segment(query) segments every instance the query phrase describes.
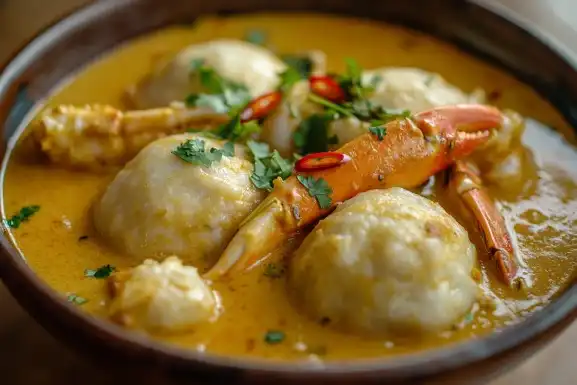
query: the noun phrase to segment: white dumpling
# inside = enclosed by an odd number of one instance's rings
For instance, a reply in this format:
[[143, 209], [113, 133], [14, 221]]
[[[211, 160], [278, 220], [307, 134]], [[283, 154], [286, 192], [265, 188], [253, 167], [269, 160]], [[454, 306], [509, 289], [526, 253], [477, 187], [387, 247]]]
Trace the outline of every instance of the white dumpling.
[[183, 265], [179, 258], [175, 256], [170, 256], [160, 263], [154, 260], [146, 260], [140, 265], [126, 272], [118, 273], [118, 277], [112, 277], [115, 287], [113, 299], [110, 305], [110, 312], [112, 318], [128, 327], [164, 332], [177, 332], [192, 329], [197, 325], [215, 320], [219, 312], [219, 305], [217, 297], [208, 285], [200, 276], [196, 267]]
[[465, 229], [438, 204], [401, 188], [393, 188], [386, 190], [372, 190], [361, 194], [345, 202], [314, 228], [297, 251], [290, 266], [289, 285], [299, 304], [315, 319], [329, 318], [335, 326], [349, 331], [363, 333], [422, 333], [438, 331], [450, 327], [470, 310], [479, 292], [471, 273], [475, 265], [476, 252]]
[[241, 222], [264, 197], [264, 193], [254, 187], [249, 179], [254, 167], [248, 159], [246, 146], [236, 144], [234, 157], [223, 156], [219, 162], [215, 162], [209, 167], [187, 163], [171, 152], [187, 139], [205, 140], [205, 148], [222, 148], [224, 142], [208, 139], [194, 134], [181, 134], [160, 139], [148, 145], [116, 175], [96, 204], [94, 210], [94, 223], [97, 231], [111, 244], [118, 249], [141, 260], [152, 257], [175, 254], [182, 258], [186, 263], [198, 266], [209, 266], [214, 263], [234, 234]]
[[251, 96], [255, 97], [275, 89], [279, 82], [279, 74], [285, 70], [286, 66], [284, 62], [267, 49], [241, 40], [220, 39], [189, 46], [183, 50], [173, 59], [169, 62], [160, 66], [156, 71], [141, 81], [130, 93], [131, 99], [136, 108], [143, 109], [164, 106], [176, 101], [183, 101], [190, 93], [198, 93], [203, 90], [199, 80], [195, 76], [191, 76], [191, 63], [196, 59], [203, 59], [206, 66], [215, 70], [221, 77], [247, 87]]
[[[446, 81], [441, 75], [413, 67], [385, 67], [366, 71], [361, 78], [364, 85], [375, 85], [375, 91], [369, 96], [369, 101], [388, 110], [408, 110], [415, 113], [439, 106], [466, 103], [484, 103], [484, 93], [479, 88], [469, 95]], [[340, 119], [332, 123], [330, 127], [330, 133], [337, 136], [340, 146], [367, 132], [370, 125], [366, 122], [362, 122], [354, 118]]]
[[407, 109], [414, 113], [429, 109], [437, 106], [466, 103], [484, 103], [484, 93], [480, 90], [475, 90], [472, 94], [468, 94], [446, 81], [441, 75], [413, 67], [385, 67], [364, 72], [362, 79], [364, 84], [376, 84], [375, 90], [371, 97], [370, 101], [387, 109]]

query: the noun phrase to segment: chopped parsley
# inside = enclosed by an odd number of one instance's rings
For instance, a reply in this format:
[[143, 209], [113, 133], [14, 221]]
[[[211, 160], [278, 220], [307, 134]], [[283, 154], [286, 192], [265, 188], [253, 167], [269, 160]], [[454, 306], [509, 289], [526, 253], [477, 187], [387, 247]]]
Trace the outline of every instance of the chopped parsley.
[[313, 63], [310, 57], [306, 56], [298, 55], [288, 55], [284, 55], [280, 57], [289, 67], [294, 69], [300, 74], [302, 78], [307, 78], [311, 75], [313, 68]]
[[296, 83], [304, 79], [306, 79], [296, 69], [289, 67], [279, 75], [280, 79], [279, 90], [284, 93], [288, 92]]
[[272, 344], [270, 345], [281, 343], [285, 338], [285, 333], [281, 331], [275, 330], [268, 330], [264, 337], [264, 341], [268, 344]]
[[378, 140], [381, 141], [383, 140], [385, 135], [386, 135], [386, 128], [381, 126], [378, 126], [374, 127], [370, 127], [369, 130], [373, 135], [377, 136]]
[[323, 178], [316, 179], [312, 176], [308, 176], [298, 175], [297, 178], [302, 185], [306, 188], [310, 196], [316, 199], [321, 209], [326, 209], [330, 207], [332, 203], [332, 198], [331, 200], [330, 194], [332, 194], [333, 190]]
[[191, 62], [190, 69], [191, 76], [197, 76], [205, 92], [187, 96], [185, 100], [186, 105], [190, 107], [209, 107], [218, 113], [226, 113], [236, 106], [240, 105], [244, 105], [250, 101], [251, 97], [246, 86], [229, 80], [222, 77], [212, 68], [205, 65], [203, 59], [196, 59]]
[[100, 267], [96, 269], [87, 269], [83, 272], [85, 277], [101, 279], [109, 277], [116, 269], [115, 267], [108, 264]]
[[279, 278], [285, 273], [285, 269], [283, 265], [281, 264], [273, 263], [269, 263], [265, 265], [263, 274], [268, 277], [273, 278]]
[[217, 113], [227, 113], [230, 108], [226, 103], [224, 99], [220, 95], [204, 94], [190, 94], [185, 100], [186, 105], [190, 107], [209, 107]]
[[67, 296], [68, 303], [69, 302], [70, 302], [76, 305], [82, 305], [89, 301], [88, 300], [84, 298], [73, 293], [69, 293]]
[[295, 146], [300, 154], [305, 154], [328, 151], [330, 145], [337, 144], [339, 138], [335, 135], [329, 136], [329, 124], [332, 119], [331, 116], [324, 114], [312, 114], [309, 118], [302, 120], [293, 134], [293, 141]]
[[251, 121], [244, 123], [241, 122], [240, 114], [236, 114], [230, 121], [221, 125], [211, 133], [215, 134], [218, 138], [227, 139], [233, 141], [240, 141], [245, 140], [252, 136], [252, 135], [261, 131], [261, 128], [257, 121]]
[[312, 101], [325, 107], [325, 110], [330, 113], [333, 119], [337, 119], [341, 117], [355, 117], [354, 111], [349, 107], [344, 105], [340, 105], [330, 101], [315, 94], [312, 93], [307, 96], [308, 100]]
[[284, 180], [288, 178], [292, 173], [293, 164], [289, 161], [285, 159], [275, 150], [271, 153], [268, 144], [249, 140], [247, 144], [254, 157], [254, 171], [250, 178], [254, 186], [259, 189], [263, 189], [271, 192], [273, 188], [273, 181], [279, 177]]
[[337, 77], [337, 79], [340, 85], [347, 94], [349, 99], [367, 99], [368, 93], [373, 91], [373, 87], [364, 87], [362, 83], [362, 69], [358, 63], [352, 58], [345, 58], [346, 68], [345, 74]]
[[467, 324], [472, 322], [474, 318], [474, 316], [472, 312], [469, 312], [464, 318], [464, 322], [467, 323]]
[[10, 228], [15, 228], [13, 229], [19, 228], [22, 222], [27, 222], [30, 218], [32, 216], [40, 210], [40, 205], [29, 205], [31, 206], [26, 206], [20, 209], [18, 213], [14, 215], [10, 218], [4, 220], [5, 225]]
[[264, 46], [266, 42], [267, 38], [266, 34], [264, 31], [256, 29], [252, 29], [254, 30], [249, 30], [246, 34], [244, 40], [250, 43], [257, 45]]
[[411, 112], [407, 110], [388, 110], [379, 105], [375, 104], [368, 99], [382, 79], [379, 75], [371, 77], [369, 84], [363, 84], [362, 79], [362, 70], [358, 63], [352, 59], [346, 59], [347, 68], [344, 75], [334, 75], [334, 77], [345, 92], [346, 96], [346, 101], [341, 104], [337, 104], [323, 98], [315, 94], [308, 95], [309, 100], [323, 106], [327, 112], [333, 114], [333, 119], [337, 119], [343, 117], [354, 117], [362, 121], [371, 122], [373, 126], [380, 125], [399, 118], [411, 118]]
[[213, 162], [217, 162], [221, 160], [223, 156], [231, 157], [234, 156], [234, 144], [230, 142], [224, 144], [223, 149], [211, 148], [207, 152], [205, 148], [205, 141], [198, 139], [189, 139], [179, 145], [172, 153], [184, 161], [193, 164], [210, 167]]

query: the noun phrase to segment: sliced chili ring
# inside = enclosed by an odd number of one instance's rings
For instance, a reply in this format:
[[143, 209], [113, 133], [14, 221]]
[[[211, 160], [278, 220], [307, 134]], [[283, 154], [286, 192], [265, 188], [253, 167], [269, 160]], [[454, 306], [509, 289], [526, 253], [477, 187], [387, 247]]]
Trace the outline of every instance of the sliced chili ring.
[[276, 109], [282, 100], [282, 93], [278, 91], [268, 93], [258, 97], [249, 102], [245, 109], [241, 112], [240, 117], [242, 123], [248, 122], [248, 121], [261, 119], [265, 117], [275, 109]]
[[309, 83], [311, 91], [316, 94], [332, 102], [337, 103], [345, 102], [346, 96], [345, 92], [339, 84], [335, 79], [329, 76], [317, 76], [319, 75], [309, 77]]
[[350, 156], [341, 153], [335, 152], [321, 152], [317, 153], [312, 153], [305, 156], [298, 160], [295, 164], [295, 170], [298, 172], [305, 172], [321, 170], [336, 167], [342, 164], [346, 163], [351, 160]]

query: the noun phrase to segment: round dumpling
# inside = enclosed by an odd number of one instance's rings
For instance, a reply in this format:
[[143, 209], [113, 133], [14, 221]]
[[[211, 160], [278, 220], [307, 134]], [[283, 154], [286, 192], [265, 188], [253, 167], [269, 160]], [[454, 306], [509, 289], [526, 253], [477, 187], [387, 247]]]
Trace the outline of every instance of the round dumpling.
[[484, 103], [484, 93], [479, 89], [469, 95], [449, 83], [441, 75], [416, 68], [408, 67], [386, 67], [364, 72], [362, 80], [364, 84], [376, 84], [375, 90], [370, 101], [387, 109], [406, 109], [415, 113], [438, 106], [465, 103]]
[[441, 330], [451, 326], [470, 310], [479, 292], [471, 273], [475, 264], [476, 252], [465, 229], [438, 204], [401, 188], [393, 188], [386, 190], [373, 190], [360, 194], [342, 204], [330, 215], [319, 223], [303, 242], [290, 265], [289, 285], [297, 301], [313, 318], [330, 320], [332, 324], [345, 330], [362, 333], [423, 333]]
[[214, 263], [234, 234], [241, 222], [264, 197], [263, 192], [255, 188], [249, 178], [254, 168], [247, 158], [247, 149], [242, 145], [235, 145], [235, 157], [223, 156], [221, 160], [213, 162], [210, 166], [191, 164], [172, 153], [180, 144], [188, 140], [204, 143], [206, 151], [213, 148], [222, 149], [224, 142], [208, 139], [194, 134], [183, 134], [163, 138], [148, 145], [117, 174], [94, 207], [94, 223], [97, 231], [116, 248], [141, 260], [152, 257], [175, 254], [182, 258], [187, 264], [209, 266]]
[[255, 97], [273, 90], [279, 84], [279, 74], [285, 70], [286, 66], [284, 62], [267, 49], [244, 41], [227, 39], [220, 39], [190, 46], [183, 50], [171, 61], [161, 66], [152, 74], [141, 81], [135, 88], [129, 92], [132, 101], [136, 108], [142, 109], [159, 107], [167, 105], [172, 102], [184, 100], [189, 94], [202, 92], [203, 89], [197, 76], [191, 75], [191, 64], [194, 60], [201, 59], [204, 65], [212, 69], [223, 78], [238, 84], [246, 86], [251, 96]]
[[198, 271], [195, 267], [183, 265], [179, 258], [172, 256], [160, 263], [153, 260], [146, 260], [140, 265], [130, 270], [115, 274], [112, 278], [113, 286], [113, 299], [110, 306], [111, 317], [118, 322], [129, 327], [154, 331], [171, 332], [176, 332], [190, 329], [201, 323], [209, 322], [217, 318], [219, 310], [218, 301], [216, 296], [206, 282], [199, 276]]

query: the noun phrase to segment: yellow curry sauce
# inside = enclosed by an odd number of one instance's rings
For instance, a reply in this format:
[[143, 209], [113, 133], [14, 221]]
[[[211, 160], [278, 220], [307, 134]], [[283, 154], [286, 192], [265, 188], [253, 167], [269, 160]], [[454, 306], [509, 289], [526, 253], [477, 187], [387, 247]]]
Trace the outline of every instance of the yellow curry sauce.
[[[214, 285], [220, 296], [225, 310], [217, 322], [199, 327], [195, 332], [153, 337], [172, 343], [217, 354], [252, 356], [279, 359], [301, 359], [316, 355], [323, 359], [345, 359], [403, 354], [485, 334], [540, 308], [571, 283], [577, 272], [577, 151], [566, 142], [574, 142], [573, 133], [557, 112], [531, 89], [509, 76], [460, 52], [451, 46], [415, 32], [396, 27], [361, 20], [309, 15], [262, 15], [226, 18], [204, 18], [191, 27], [173, 27], [135, 40], [91, 64], [69, 80], [48, 99], [47, 105], [99, 103], [122, 107], [122, 96], [125, 89], [150, 71], [154, 60], [161, 56], [175, 54], [187, 45], [221, 37], [243, 38], [250, 29], [266, 31], [267, 42], [281, 53], [296, 53], [312, 49], [322, 49], [327, 55], [329, 71], [343, 71], [345, 57], [355, 58], [364, 69], [388, 66], [413, 66], [440, 73], [450, 82], [468, 92], [477, 87], [499, 94], [496, 105], [513, 109], [525, 116], [557, 128], [567, 136], [564, 140], [556, 133], [532, 120], [527, 123], [524, 142], [532, 151], [539, 169], [537, 180], [518, 197], [490, 187], [491, 194], [502, 201], [503, 211], [516, 230], [519, 248], [532, 274], [532, 286], [527, 293], [513, 291], [504, 287], [496, 277], [494, 263], [488, 260], [479, 236], [473, 228], [470, 234], [478, 249], [483, 287], [501, 299], [494, 311], [479, 309], [452, 329], [436, 335], [399, 339], [392, 336], [359, 336], [340, 333], [322, 322], [310, 319], [292, 303], [286, 289], [285, 277], [273, 278], [264, 274], [264, 267], [259, 266], [248, 273]], [[34, 271], [56, 290], [64, 294], [74, 293], [88, 300], [81, 308], [94, 314], [105, 315], [108, 298], [105, 280], [84, 277], [84, 271], [108, 264], [121, 268], [133, 267], [139, 263], [137, 259], [116, 252], [100, 242], [91, 225], [90, 206], [115, 175], [70, 171], [34, 161], [33, 156], [15, 151], [8, 165], [4, 183], [4, 205], [8, 216], [29, 205], [40, 205], [40, 211], [12, 232], [15, 242]], [[269, 330], [283, 331], [287, 337], [280, 344], [267, 344], [263, 338]], [[437, 189], [429, 187], [427, 196], [434, 199]], [[288, 247], [272, 258], [291, 251]], [[443, 203], [451, 213], [455, 210]]]

